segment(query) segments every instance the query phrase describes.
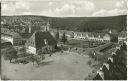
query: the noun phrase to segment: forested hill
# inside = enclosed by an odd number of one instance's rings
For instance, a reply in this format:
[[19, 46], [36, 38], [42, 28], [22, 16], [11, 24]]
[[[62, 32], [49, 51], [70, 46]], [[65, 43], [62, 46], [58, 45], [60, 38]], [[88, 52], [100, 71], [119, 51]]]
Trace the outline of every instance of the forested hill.
[[[39, 21], [43, 23], [44, 22], [48, 22], [46, 21], [50, 20], [51, 28], [56, 28], [66, 30], [78, 31], [82, 31], [83, 32], [88, 31], [92, 32], [98, 30], [113, 29], [119, 31], [124, 30], [122, 29], [126, 29], [127, 23], [127, 15], [114, 16], [106, 17], [53, 17], [39, 16], [30, 15], [26, 15], [22, 16], [2, 16], [2, 20], [4, 20], [4, 19], [8, 21], [6, 22], [12, 25], [12, 23], [14, 24], [17, 22], [13, 23], [15, 22], [12, 22], [14, 18], [15, 19], [19, 22], [18, 23], [22, 22], [24, 25], [31, 20], [34, 24], [35, 21]], [[35, 24], [31, 26], [35, 27], [34, 28], [35, 29], [39, 26], [43, 24], [37, 25], [35, 26]], [[26, 27], [28, 27], [27, 25]], [[24, 22], [26, 23], [23, 23]]]
[[119, 16], [103, 17], [78, 17], [62, 18], [53, 18], [52, 20], [52, 24], [53, 28], [55, 28], [59, 27], [61, 29], [71, 30], [78, 31], [94, 31], [98, 30], [111, 29], [115, 29], [119, 31], [120, 31], [126, 28], [127, 22], [126, 15], [121, 15], [123, 16]]

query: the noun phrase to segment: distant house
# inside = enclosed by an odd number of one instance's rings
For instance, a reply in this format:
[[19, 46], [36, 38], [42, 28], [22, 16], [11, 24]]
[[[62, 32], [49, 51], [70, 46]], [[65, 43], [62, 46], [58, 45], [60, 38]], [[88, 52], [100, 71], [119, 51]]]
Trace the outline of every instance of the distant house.
[[85, 40], [94, 41], [106, 42], [110, 42], [110, 35], [107, 33], [98, 33], [84, 32], [74, 32], [74, 38], [77, 39]]
[[90, 41], [94, 41], [105, 42], [110, 42], [111, 38], [109, 34], [107, 33], [90, 33], [89, 35], [88, 33], [88, 38]]
[[104, 42], [103, 41], [103, 34], [101, 33], [92, 33], [92, 35], [91, 35], [93, 38], [93, 40], [98, 41]]
[[122, 41], [126, 41], [127, 39], [127, 31], [122, 31], [118, 36], [118, 42]]
[[106, 33], [103, 37], [103, 40], [106, 42], [110, 42], [111, 41], [111, 37], [110, 34]]
[[74, 34], [73, 31], [61, 30], [54, 29], [50, 29], [50, 34], [51, 32], [52, 36], [56, 37], [55, 36], [58, 31], [59, 35], [59, 37], [60, 39], [63, 35], [64, 32], [65, 34], [68, 39], [73, 38], [74, 38]]
[[22, 45], [23, 41], [22, 42], [22, 37], [18, 34], [20, 33], [13, 32], [6, 28], [1, 28], [1, 39], [12, 43], [14, 45]]
[[[110, 34], [108, 33], [100, 33], [86, 32], [78, 32], [72, 31], [62, 30], [58, 30], [60, 37], [62, 36], [65, 31], [65, 33], [68, 39], [72, 39], [81, 40], [93, 41], [106, 42], [110, 42], [111, 38]], [[53, 30], [49, 32], [51, 32], [54, 37], [57, 30], [51, 29]]]
[[34, 32], [32, 36], [28, 39], [25, 45], [26, 47], [27, 52], [29, 53], [36, 54], [38, 50], [43, 48], [43, 47], [47, 46], [52, 50], [54, 50], [57, 44], [57, 42], [54, 37], [53, 37], [49, 31], [38, 31]]
[[104, 72], [104, 78], [105, 80], [109, 80], [110, 78], [109, 74], [110, 66], [109, 64], [105, 63], [104, 64], [102, 67], [102, 71]]
[[91, 33], [87, 32], [74, 32], [74, 38], [77, 39], [84, 40], [88, 40], [88, 38], [89, 36], [87, 35]]
[[12, 43], [4, 40], [1, 40], [1, 48], [5, 48], [9, 46], [12, 46]]
[[74, 38], [77, 39], [82, 39], [82, 33], [80, 32], [75, 32], [74, 34]]
[[104, 72], [100, 70], [99, 71], [98, 69], [97, 74], [93, 79], [94, 80], [104, 80]]

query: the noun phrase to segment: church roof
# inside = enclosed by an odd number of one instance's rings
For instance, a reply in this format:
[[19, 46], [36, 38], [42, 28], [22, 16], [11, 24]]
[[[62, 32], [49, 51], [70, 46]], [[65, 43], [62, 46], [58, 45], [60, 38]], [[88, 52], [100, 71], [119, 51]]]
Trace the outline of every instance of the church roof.
[[36, 47], [38, 49], [39, 49], [43, 46], [45, 46], [45, 41], [43, 40], [47, 40], [49, 46], [50, 45], [56, 45], [57, 43], [57, 42], [53, 36], [52, 36], [50, 32], [46, 31], [37, 31], [35, 32], [34, 32], [32, 36], [29, 38], [26, 44], [27, 45], [31, 45], [29, 46]]

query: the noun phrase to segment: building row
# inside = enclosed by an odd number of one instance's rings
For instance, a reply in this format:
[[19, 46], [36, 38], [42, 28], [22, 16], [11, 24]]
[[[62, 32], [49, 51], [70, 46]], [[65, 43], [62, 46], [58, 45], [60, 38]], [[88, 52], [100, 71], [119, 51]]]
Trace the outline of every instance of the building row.
[[[52, 33], [55, 37], [56, 32], [59, 32], [60, 38], [63, 34], [64, 33], [65, 33], [67, 37], [67, 38], [72, 39], [82, 40], [95, 41], [106, 42], [110, 42], [112, 38], [112, 32], [111, 31], [107, 32], [102, 32], [98, 33], [92, 32], [78, 32], [72, 31], [62, 30], [58, 30], [52, 29], [54, 30], [51, 30]], [[126, 31], [122, 31], [121, 34], [120, 32], [117, 38], [118, 41], [126, 41], [127, 37], [127, 32]]]

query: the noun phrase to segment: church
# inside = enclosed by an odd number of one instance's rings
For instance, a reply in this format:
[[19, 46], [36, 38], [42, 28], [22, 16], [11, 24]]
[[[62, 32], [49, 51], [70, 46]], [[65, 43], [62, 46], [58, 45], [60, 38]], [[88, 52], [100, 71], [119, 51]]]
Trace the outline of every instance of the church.
[[32, 36], [28, 39], [25, 45], [26, 47], [26, 51], [29, 53], [33, 54], [37, 54], [37, 51], [43, 48], [44, 47], [49, 47], [47, 48], [51, 50], [51, 51], [55, 50], [56, 45], [57, 47], [57, 42], [54, 37], [53, 37], [49, 31], [50, 25], [48, 22], [47, 25], [42, 28], [44, 29], [39, 30], [34, 32]]

